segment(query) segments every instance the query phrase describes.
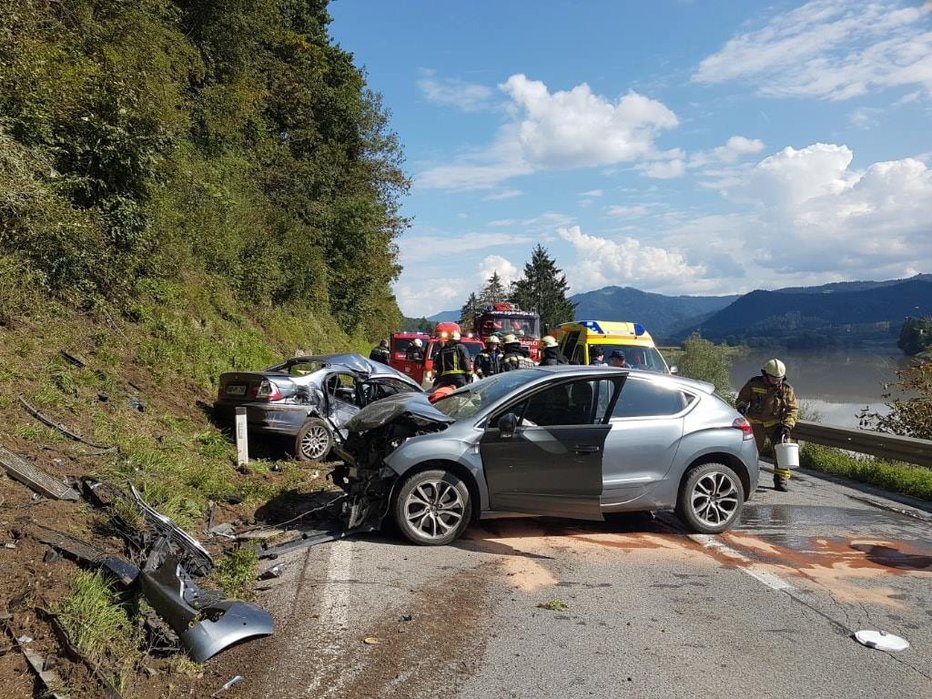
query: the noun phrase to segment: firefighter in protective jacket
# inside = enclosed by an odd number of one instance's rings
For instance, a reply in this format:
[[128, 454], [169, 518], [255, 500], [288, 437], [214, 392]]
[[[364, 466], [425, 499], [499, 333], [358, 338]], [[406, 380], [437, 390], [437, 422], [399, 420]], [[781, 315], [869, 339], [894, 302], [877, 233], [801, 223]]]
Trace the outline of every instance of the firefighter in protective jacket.
[[479, 378], [483, 378], [497, 374], [501, 371], [501, 365], [502, 355], [499, 349], [500, 340], [496, 335], [492, 335], [486, 339], [486, 346], [477, 356], [475, 360], [475, 373]]
[[508, 334], [502, 339], [503, 351], [503, 355], [501, 365], [501, 371], [505, 372], [517, 369], [532, 368], [536, 366], [529, 356], [528, 350], [522, 346], [519, 340], [512, 334]]
[[454, 331], [447, 342], [437, 354], [434, 363], [436, 375], [433, 385], [434, 389], [446, 386], [462, 387], [469, 383], [472, 373], [472, 361], [471, 356], [467, 348], [459, 342], [461, 333]]
[[[773, 445], [790, 438], [790, 432], [797, 422], [798, 406], [794, 389], [785, 379], [786, 371], [784, 363], [778, 359], [771, 359], [763, 365], [760, 376], [753, 377], [740, 389], [736, 403], [737, 410], [745, 416], [751, 424], [755, 440], [759, 451], [763, 448], [768, 437]], [[791, 472], [787, 469], [775, 468], [774, 483], [775, 490], [786, 491]]]

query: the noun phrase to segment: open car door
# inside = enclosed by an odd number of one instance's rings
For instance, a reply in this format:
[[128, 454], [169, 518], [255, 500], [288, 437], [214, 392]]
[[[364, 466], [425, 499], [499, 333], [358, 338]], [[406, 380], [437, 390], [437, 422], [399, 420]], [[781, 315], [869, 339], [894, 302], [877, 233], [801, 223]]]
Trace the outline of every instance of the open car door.
[[491, 509], [584, 519], [601, 520], [604, 445], [611, 427], [605, 417], [616, 390], [615, 381], [608, 379], [586, 379], [551, 385], [520, 399], [492, 415], [480, 443], [480, 453], [488, 489]]

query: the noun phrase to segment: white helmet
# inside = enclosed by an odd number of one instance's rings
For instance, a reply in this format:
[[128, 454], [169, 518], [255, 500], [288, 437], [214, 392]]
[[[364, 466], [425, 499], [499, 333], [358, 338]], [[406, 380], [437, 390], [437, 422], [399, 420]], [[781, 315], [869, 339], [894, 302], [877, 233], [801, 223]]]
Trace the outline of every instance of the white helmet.
[[547, 335], [541, 338], [540, 342], [543, 347], [557, 347], [558, 343], [556, 339], [551, 335]]
[[422, 340], [419, 338], [415, 338], [412, 344], [416, 347], [420, 348], [424, 345], [423, 344]]
[[763, 365], [762, 370], [767, 375], [777, 378], [784, 378], [786, 374], [786, 369], [784, 363], [778, 359], [774, 358], [769, 360]]
[[500, 339], [496, 335], [492, 335], [486, 339], [486, 343], [493, 344], [498, 344], [500, 343]]
[[459, 341], [461, 338], [461, 333], [457, 331], [453, 331], [450, 336], [453, 341]]

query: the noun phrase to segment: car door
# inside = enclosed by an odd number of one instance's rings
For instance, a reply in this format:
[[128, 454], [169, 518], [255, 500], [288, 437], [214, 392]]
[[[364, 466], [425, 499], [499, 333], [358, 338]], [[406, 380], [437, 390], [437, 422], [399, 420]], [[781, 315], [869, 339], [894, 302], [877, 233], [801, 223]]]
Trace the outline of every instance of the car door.
[[[602, 464], [604, 443], [611, 426], [607, 424], [606, 414], [616, 384], [611, 379], [586, 379], [550, 385], [508, 405], [492, 416], [480, 442], [480, 453], [487, 484], [491, 509], [596, 520], [601, 520]], [[503, 435], [498, 426], [498, 418], [511, 411], [520, 419], [514, 435]]]
[[609, 421], [611, 428], [605, 442], [603, 468], [604, 479], [602, 500], [605, 506], [619, 505], [638, 500], [639, 504], [665, 504], [655, 502], [652, 493], [669, 472], [684, 432], [684, 417], [695, 397], [674, 386], [653, 381], [648, 377], [631, 374], [625, 380]]
[[359, 406], [355, 404], [357, 394], [356, 387], [356, 379], [352, 374], [343, 372], [335, 372], [328, 375], [324, 383], [324, 388], [327, 394], [329, 417], [337, 427], [341, 427], [360, 410]]

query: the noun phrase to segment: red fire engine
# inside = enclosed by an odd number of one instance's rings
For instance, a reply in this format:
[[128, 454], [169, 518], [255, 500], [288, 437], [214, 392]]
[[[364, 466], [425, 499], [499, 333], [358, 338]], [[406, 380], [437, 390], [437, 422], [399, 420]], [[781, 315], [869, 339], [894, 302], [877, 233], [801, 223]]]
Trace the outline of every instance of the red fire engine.
[[488, 306], [475, 316], [474, 327], [474, 334], [483, 344], [491, 335], [497, 335], [500, 339], [509, 334], [513, 334], [529, 351], [531, 358], [535, 362], [539, 360], [540, 318], [536, 311], [524, 311], [514, 304], [508, 303], [497, 303]]
[[[434, 358], [439, 351], [443, 344], [454, 331], [460, 332], [460, 325], [450, 322], [442, 322], [437, 324], [434, 334], [402, 332], [391, 334], [390, 345], [391, 354], [389, 364], [394, 368], [408, 375], [417, 382], [429, 386], [434, 380], [433, 365]], [[466, 346], [474, 361], [484, 344], [478, 338], [462, 336], [460, 342]], [[410, 359], [407, 350], [416, 338], [420, 339], [422, 343], [421, 352], [424, 359], [418, 360]]]

